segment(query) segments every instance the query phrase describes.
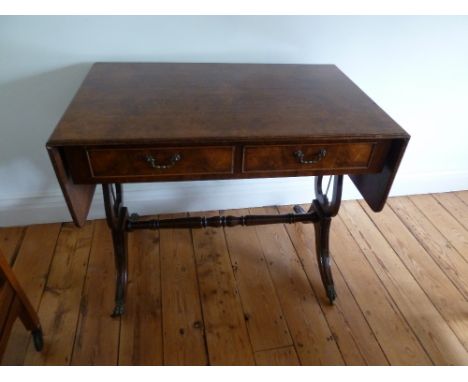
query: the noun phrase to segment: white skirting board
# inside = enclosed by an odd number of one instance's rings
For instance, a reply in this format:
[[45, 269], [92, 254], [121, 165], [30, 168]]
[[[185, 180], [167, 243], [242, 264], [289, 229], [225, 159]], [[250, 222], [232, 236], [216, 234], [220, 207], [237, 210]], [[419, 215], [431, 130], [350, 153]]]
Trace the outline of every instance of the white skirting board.
[[[314, 197], [314, 177], [210, 181], [184, 182], [170, 182], [146, 184], [124, 185], [124, 204], [129, 208], [129, 212], [135, 212], [144, 215], [164, 213], [202, 211], [304, 203], [309, 203]], [[28, 197], [0, 199], [0, 227], [71, 221], [64, 199], [57, 186], [57, 190], [52, 193]], [[468, 172], [442, 172], [436, 173], [398, 174], [392, 189], [391, 196], [457, 191], [468, 189]], [[104, 210], [101, 189], [98, 185], [88, 219], [104, 218]], [[346, 177], [343, 194], [343, 200], [358, 199], [360, 195], [350, 180]]]

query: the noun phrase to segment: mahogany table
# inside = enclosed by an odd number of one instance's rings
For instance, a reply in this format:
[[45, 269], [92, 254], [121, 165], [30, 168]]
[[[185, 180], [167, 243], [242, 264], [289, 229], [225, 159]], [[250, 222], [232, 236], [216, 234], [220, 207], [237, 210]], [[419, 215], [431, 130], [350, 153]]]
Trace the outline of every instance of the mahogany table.
[[[350, 177], [372, 210], [379, 212], [384, 205], [410, 136], [334, 65], [223, 64], [155, 63], [95, 63], [47, 143], [47, 149], [74, 223], [81, 227], [85, 222], [97, 183], [102, 185], [108, 226], [112, 232], [117, 274], [114, 316], [123, 314], [127, 279], [127, 232], [138, 229], [189, 228], [302, 222], [314, 224], [316, 248], [320, 274], [329, 300], [333, 302], [336, 295], [330, 267], [329, 246], [329, 232], [332, 217], [337, 214], [340, 204], [344, 173]], [[277, 177], [316, 176], [315, 187], [316, 196], [307, 212], [297, 205], [291, 213], [282, 215], [198, 217], [156, 220], [142, 220], [137, 216], [129, 215], [123, 201], [123, 183]], [[333, 190], [329, 198], [322, 188], [323, 175], [333, 175]]]

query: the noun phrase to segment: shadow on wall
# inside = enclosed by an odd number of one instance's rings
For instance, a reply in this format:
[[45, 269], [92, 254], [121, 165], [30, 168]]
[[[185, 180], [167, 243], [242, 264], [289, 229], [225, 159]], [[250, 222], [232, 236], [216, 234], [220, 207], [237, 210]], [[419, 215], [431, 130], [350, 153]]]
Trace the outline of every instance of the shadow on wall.
[[[82, 63], [68, 66], [0, 85], [0, 226], [8, 225], [8, 211], [14, 211], [21, 214], [21, 209], [27, 209], [34, 208], [34, 200], [40, 201], [46, 195], [57, 195], [60, 190], [51, 166], [45, 146], [46, 142], [90, 68], [92, 63]], [[25, 202], [25, 198], [29, 199], [29, 203]]]

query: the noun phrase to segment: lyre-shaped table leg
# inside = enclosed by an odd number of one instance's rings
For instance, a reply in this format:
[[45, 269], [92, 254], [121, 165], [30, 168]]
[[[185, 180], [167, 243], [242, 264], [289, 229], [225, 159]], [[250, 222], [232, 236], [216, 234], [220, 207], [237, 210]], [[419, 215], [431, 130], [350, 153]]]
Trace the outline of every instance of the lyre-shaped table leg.
[[[331, 265], [329, 249], [329, 235], [332, 218], [337, 214], [340, 206], [341, 200], [343, 179], [343, 175], [335, 175], [333, 178], [333, 190], [331, 200], [329, 200], [325, 192], [323, 194], [322, 186], [323, 176], [317, 176], [315, 180], [315, 189], [316, 199], [314, 199], [308, 212], [315, 211], [319, 217], [318, 221], [314, 222], [315, 234], [315, 243], [317, 260], [321, 278], [323, 284], [328, 298], [331, 304], [335, 300], [336, 294], [331, 269]], [[300, 206], [295, 206], [293, 210], [297, 213], [304, 212]]]
[[116, 277], [115, 307], [112, 316], [119, 316], [124, 313], [124, 309], [127, 281], [127, 265], [128, 261], [127, 248], [128, 248], [127, 239], [126, 223], [128, 219], [128, 215], [127, 208], [123, 206], [123, 193], [121, 184], [115, 184], [115, 195], [111, 184], [103, 184], [103, 191], [107, 222], [112, 234], [115, 262], [117, 272]]
[[331, 304], [335, 300], [336, 294], [331, 269], [331, 265], [329, 249], [329, 236], [332, 217], [336, 216], [340, 207], [343, 181], [343, 175], [335, 175], [333, 178], [333, 188], [331, 200], [328, 199], [327, 195], [323, 193], [322, 186], [323, 176], [317, 176], [315, 180], [315, 190], [316, 198], [313, 202], [311, 207], [318, 213], [320, 220], [314, 223], [316, 244], [316, 250], [319, 269], [322, 281], [328, 298]]

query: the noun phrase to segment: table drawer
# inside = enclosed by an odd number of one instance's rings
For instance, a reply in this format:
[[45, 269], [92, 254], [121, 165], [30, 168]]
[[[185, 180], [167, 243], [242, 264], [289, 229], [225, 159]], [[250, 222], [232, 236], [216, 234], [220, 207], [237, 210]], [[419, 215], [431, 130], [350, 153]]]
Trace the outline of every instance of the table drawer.
[[169, 175], [214, 174], [229, 174], [233, 172], [233, 157], [234, 147], [228, 146], [219, 147], [181, 147], [159, 148], [88, 148], [87, 153], [92, 178], [141, 177], [165, 177]]
[[344, 170], [369, 169], [373, 155], [375, 144], [374, 142], [365, 142], [363, 143], [317, 144], [291, 145], [277, 145], [245, 146], [243, 154], [243, 172], [247, 173], [254, 172], [301, 172], [309, 170]]

